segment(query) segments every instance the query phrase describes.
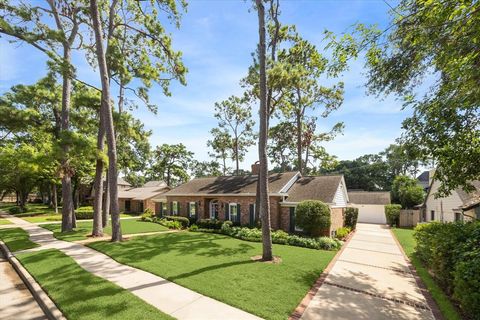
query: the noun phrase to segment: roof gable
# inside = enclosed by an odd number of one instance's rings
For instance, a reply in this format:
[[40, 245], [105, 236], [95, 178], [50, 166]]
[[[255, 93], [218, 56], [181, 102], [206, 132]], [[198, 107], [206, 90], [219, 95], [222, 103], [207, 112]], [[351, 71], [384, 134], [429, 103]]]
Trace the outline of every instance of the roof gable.
[[302, 177], [296, 181], [288, 191], [288, 196], [285, 202], [300, 202], [306, 200], [319, 200], [326, 203], [334, 203], [334, 199], [338, 189], [343, 180], [343, 176], [337, 175], [333, 176], [308, 176]]

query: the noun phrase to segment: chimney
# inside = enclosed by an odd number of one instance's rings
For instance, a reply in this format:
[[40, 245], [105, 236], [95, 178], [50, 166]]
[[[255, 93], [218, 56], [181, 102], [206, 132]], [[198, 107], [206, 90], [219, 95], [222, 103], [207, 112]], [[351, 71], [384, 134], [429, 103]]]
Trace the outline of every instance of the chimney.
[[259, 161], [256, 161], [255, 163], [251, 165], [251, 174], [253, 175], [257, 175], [259, 174], [260, 164], [259, 166]]

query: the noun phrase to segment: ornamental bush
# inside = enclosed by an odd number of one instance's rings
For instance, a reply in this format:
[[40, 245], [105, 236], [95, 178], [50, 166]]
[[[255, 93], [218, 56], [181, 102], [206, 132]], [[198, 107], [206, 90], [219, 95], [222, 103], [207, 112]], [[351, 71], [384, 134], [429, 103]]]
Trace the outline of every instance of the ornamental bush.
[[295, 219], [296, 225], [304, 230], [308, 234], [315, 237], [322, 235], [327, 234], [331, 224], [331, 218], [330, 209], [328, 205], [320, 201], [310, 200], [299, 202], [296, 208], [295, 215]]
[[387, 223], [388, 224], [391, 226], [398, 225], [399, 216], [400, 216], [401, 205], [397, 204], [387, 204], [389, 205], [385, 205], [385, 212]]
[[14, 214], [18, 214], [22, 212], [22, 209], [18, 206], [12, 206], [14, 207], [10, 207], [8, 210], [11, 214], [16, 215]]
[[76, 219], [80, 220], [85, 219], [93, 219], [93, 207], [91, 206], [87, 206], [83, 207], [80, 207], [75, 210], [75, 213]]
[[210, 229], [221, 229], [223, 222], [217, 219], [201, 219], [196, 222], [199, 228]]
[[343, 227], [336, 230], [336, 238], [340, 239], [341, 240], [345, 239], [349, 234], [351, 231], [350, 227]]
[[358, 218], [358, 214], [359, 210], [358, 208], [349, 207], [345, 209], [344, 227], [352, 228], [350, 229], [355, 231]]
[[179, 222], [184, 229], [188, 228], [189, 224], [190, 224], [190, 220], [186, 217], [178, 216], [164, 216], [165, 219], [171, 221], [175, 221]]

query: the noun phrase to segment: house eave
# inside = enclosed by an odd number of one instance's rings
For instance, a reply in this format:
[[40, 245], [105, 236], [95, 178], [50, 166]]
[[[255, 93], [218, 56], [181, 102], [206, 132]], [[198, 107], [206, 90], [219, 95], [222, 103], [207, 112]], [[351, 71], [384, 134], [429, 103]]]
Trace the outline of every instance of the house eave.
[[[168, 197], [219, 197], [256, 197], [256, 193], [229, 193], [219, 194], [199, 193], [183, 193], [179, 194], [166, 194], [163, 196]], [[287, 194], [285, 193], [271, 193], [270, 192], [269, 197], [275, 196], [276, 197], [280, 197], [287, 196]]]

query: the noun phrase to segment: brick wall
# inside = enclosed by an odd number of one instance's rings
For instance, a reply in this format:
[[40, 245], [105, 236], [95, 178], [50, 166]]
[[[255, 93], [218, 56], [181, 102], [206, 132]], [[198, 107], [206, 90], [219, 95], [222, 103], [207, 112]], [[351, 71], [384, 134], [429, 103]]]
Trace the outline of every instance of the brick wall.
[[343, 227], [344, 221], [344, 212], [345, 208], [331, 208], [331, 219], [330, 236], [332, 233], [332, 231], [336, 231], [339, 228]]

